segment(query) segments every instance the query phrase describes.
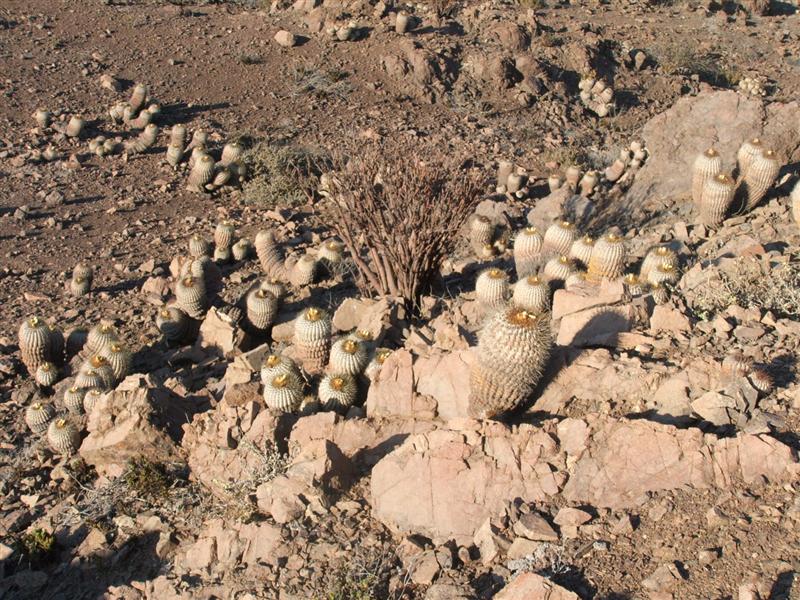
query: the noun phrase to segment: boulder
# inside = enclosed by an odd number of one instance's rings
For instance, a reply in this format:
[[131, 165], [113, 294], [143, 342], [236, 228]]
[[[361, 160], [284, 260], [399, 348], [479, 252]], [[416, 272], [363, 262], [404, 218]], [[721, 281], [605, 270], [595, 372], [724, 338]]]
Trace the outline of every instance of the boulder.
[[79, 452], [87, 464], [94, 465], [99, 474], [114, 477], [123, 473], [129, 460], [138, 457], [144, 457], [154, 462], [184, 462], [176, 443], [181, 434], [180, 423], [190, 417], [199, 407], [164, 388], [156, 385], [146, 376], [138, 374], [127, 377], [116, 389], [102, 396], [88, 416], [87, 424], [88, 436], [84, 439]]
[[494, 596], [494, 600], [580, 600], [578, 595], [535, 573], [526, 572], [519, 575]]
[[220, 312], [213, 306], [207, 313], [201, 325], [197, 342], [198, 347], [206, 348], [216, 347], [226, 356], [231, 356], [242, 348], [245, 338], [244, 331], [235, 325], [228, 316]]
[[635, 309], [627, 303], [628, 299], [623, 286], [620, 282], [604, 281], [598, 286], [588, 284], [559, 290], [554, 293], [552, 312], [554, 324], [558, 332], [556, 339], [557, 345], [580, 347], [600, 345], [614, 347], [618, 344], [619, 334], [630, 331], [635, 319]]

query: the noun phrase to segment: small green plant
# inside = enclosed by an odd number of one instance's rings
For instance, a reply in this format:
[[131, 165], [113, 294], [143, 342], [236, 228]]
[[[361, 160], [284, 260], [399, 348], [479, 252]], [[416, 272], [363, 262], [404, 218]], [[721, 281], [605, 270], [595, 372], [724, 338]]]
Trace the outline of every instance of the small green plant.
[[124, 481], [127, 487], [139, 497], [150, 499], [162, 497], [166, 495], [170, 487], [170, 478], [164, 466], [158, 463], [155, 463], [144, 457], [138, 457], [129, 461], [127, 469], [123, 476]]
[[20, 539], [19, 547], [24, 559], [33, 566], [39, 565], [45, 562], [51, 557], [54, 550], [56, 541], [53, 534], [42, 529], [37, 528], [30, 532], [25, 533]]

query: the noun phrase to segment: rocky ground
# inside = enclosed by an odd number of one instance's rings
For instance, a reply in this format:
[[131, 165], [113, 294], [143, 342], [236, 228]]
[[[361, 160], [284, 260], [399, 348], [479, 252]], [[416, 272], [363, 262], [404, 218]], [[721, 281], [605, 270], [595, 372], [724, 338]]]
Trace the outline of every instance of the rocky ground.
[[[0, 596], [11, 598], [295, 598], [345, 599], [800, 598], [800, 465], [800, 397], [796, 360], [800, 336], [800, 233], [788, 200], [800, 163], [800, 19], [793, 4], [774, 1], [763, 16], [755, 4], [622, 1], [570, 3], [324, 1], [219, 3], [7, 0], [0, 7], [0, 256]], [[204, 316], [197, 343], [167, 346], [154, 322], [160, 306], [172, 296], [178, 262], [192, 233], [210, 239], [219, 220], [232, 219], [241, 238], [272, 227], [292, 257], [317, 248], [331, 233], [316, 204], [277, 175], [203, 194], [186, 191], [187, 165], [174, 169], [164, 161], [169, 127], [207, 130], [212, 151], [233, 139], [261, 149], [247, 159], [269, 163], [282, 145], [314, 151], [346, 142], [396, 139], [470, 158], [489, 178], [507, 160], [528, 180], [517, 195], [488, 187], [477, 211], [506, 233], [569, 216], [593, 236], [612, 230], [624, 236], [630, 272], [656, 243], [676, 251], [680, 275], [667, 300], [632, 295], [620, 281], [568, 286], [553, 297], [554, 351], [530, 404], [500, 421], [468, 419], [469, 374], [485, 313], [473, 292], [476, 273], [489, 264], [514, 272], [510, 249], [481, 261], [465, 243], [445, 262], [445, 282], [412, 313], [393, 299], [361, 297], [349, 268], [335, 269], [310, 286], [292, 286], [269, 339], [254, 339], [224, 314], [263, 273], [256, 257], [222, 264], [222, 301]], [[75, 456], [61, 457], [25, 425], [25, 408], [39, 400], [62, 406], [67, 379], [49, 389], [37, 386], [22, 363], [16, 330], [33, 313], [66, 330], [110, 319], [134, 354], [132, 373], [80, 420], [82, 444]], [[284, 416], [265, 408], [258, 371], [268, 351], [291, 349], [293, 318], [311, 303], [331, 310], [336, 335], [364, 328], [393, 350], [359, 405], [343, 415], [314, 409]], [[713, 144], [730, 172], [742, 142], [757, 136], [776, 151], [783, 167], [761, 205], [716, 227], [700, 225], [691, 198], [691, 167], [696, 155]], [[109, 119], [108, 108], [129, 98], [135, 82], [144, 82], [160, 105], [158, 142], [145, 152], [96, 156], [87, 145], [98, 135], [129, 142], [139, 131]], [[597, 189], [580, 196], [566, 186], [551, 191], [547, 181], [573, 165], [602, 174]], [[96, 270], [91, 294], [75, 298], [67, 288], [78, 261]], [[606, 109], [579, 94], [587, 77], [603, 80], [614, 96]], [[63, 134], [74, 113], [88, 122], [79, 139]], [[41, 128], [31, 116], [38, 107], [52, 112], [54, 124]], [[395, 31], [400, 12], [412, 17], [408, 32]], [[730, 367], [736, 354], [744, 356], [751, 372]], [[631, 141], [647, 150], [632, 163]], [[764, 388], [754, 373], [767, 374], [773, 386]]]

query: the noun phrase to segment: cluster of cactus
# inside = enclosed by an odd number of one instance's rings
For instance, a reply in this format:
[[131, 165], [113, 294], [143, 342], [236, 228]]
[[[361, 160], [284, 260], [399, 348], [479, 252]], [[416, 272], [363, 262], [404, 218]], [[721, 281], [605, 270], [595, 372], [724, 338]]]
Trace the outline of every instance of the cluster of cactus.
[[80, 446], [80, 431], [72, 421], [64, 416], [58, 416], [56, 409], [51, 403], [35, 402], [26, 408], [24, 416], [25, 423], [33, 433], [41, 433], [46, 431], [46, 438], [50, 447], [55, 453], [67, 456], [74, 454]]
[[614, 108], [614, 93], [611, 85], [599, 78], [588, 76], [581, 79], [578, 85], [580, 98], [585, 107], [599, 117], [604, 117], [611, 113]]
[[344, 245], [336, 239], [329, 239], [323, 242], [316, 251], [309, 251], [299, 257], [290, 256], [286, 257], [282, 247], [278, 242], [273, 230], [261, 230], [256, 235], [254, 247], [260, 264], [263, 271], [267, 276], [280, 281], [287, 281], [297, 288], [312, 284], [318, 280], [323, 267], [330, 273], [335, 273], [334, 268], [344, 260]]
[[768, 370], [763, 366], [754, 364], [753, 359], [738, 351], [734, 351], [725, 356], [722, 362], [722, 371], [726, 376], [736, 378], [746, 378], [757, 391], [763, 395], [767, 395], [771, 393], [774, 387], [774, 381]]
[[518, 233], [514, 242], [514, 262], [518, 277], [522, 279], [541, 271], [541, 277], [555, 284], [564, 283], [573, 275], [595, 281], [602, 279], [617, 279], [623, 274], [627, 256], [623, 239], [615, 234], [609, 233], [596, 240], [588, 236], [581, 236], [575, 226], [569, 221], [561, 220], [550, 225], [542, 236], [536, 228], [528, 227]]
[[482, 260], [487, 260], [505, 252], [506, 248], [506, 237], [505, 230], [497, 225], [492, 219], [484, 215], [476, 214], [472, 214], [467, 222], [467, 240], [475, 256]]
[[54, 384], [58, 379], [59, 369], [64, 363], [65, 342], [63, 332], [57, 327], [49, 324], [37, 316], [33, 316], [23, 321], [18, 330], [18, 342], [22, 361], [28, 371], [42, 387], [48, 387]]
[[744, 141], [737, 153], [737, 179], [723, 172], [723, 162], [717, 151], [711, 147], [696, 157], [692, 169], [692, 198], [698, 211], [701, 223], [711, 226], [719, 226], [733, 206], [743, 210], [750, 210], [758, 205], [772, 186], [781, 168], [781, 164], [774, 151], [765, 148], [759, 138]]
[[743, 77], [738, 83], [737, 87], [740, 92], [745, 95], [749, 95], [759, 97], [763, 97], [767, 95], [765, 87], [766, 80], [762, 77], [751, 77]]
[[216, 162], [208, 147], [208, 136], [204, 130], [196, 130], [190, 143], [186, 145], [186, 128], [181, 125], [176, 125], [172, 129], [166, 153], [167, 163], [176, 168], [188, 154], [188, 160], [189, 172], [186, 189], [195, 192], [212, 192], [226, 186], [236, 186], [246, 177], [246, 167], [243, 161], [244, 149], [238, 142], [229, 142], [224, 145], [220, 154], [220, 159]]
[[552, 344], [549, 313], [535, 313], [513, 306], [497, 312], [487, 321], [479, 335], [477, 356], [470, 373], [470, 413], [477, 418], [490, 418], [517, 408], [529, 398], [540, 379], [549, 356]]
[[316, 375], [321, 375], [317, 387], [317, 398], [321, 409], [344, 412], [358, 400], [360, 384], [364, 375], [371, 380], [378, 374], [390, 351], [383, 348], [376, 348], [371, 334], [366, 331], [358, 330], [331, 343], [331, 325], [329, 315], [319, 308], [311, 307], [301, 312], [295, 320], [293, 346], [298, 363], [283, 355], [271, 354], [266, 357], [260, 372], [265, 403], [269, 408], [282, 412], [295, 412], [301, 408], [305, 394], [305, 382], [310, 380]]
[[117, 154], [123, 146], [122, 143], [122, 139], [118, 137], [114, 138], [110, 138], [102, 135], [98, 135], [90, 140], [88, 146], [90, 152], [101, 158], [110, 155]]
[[606, 181], [616, 185], [621, 185], [630, 182], [646, 160], [648, 156], [647, 148], [639, 140], [634, 140], [629, 144], [628, 148], [623, 148], [620, 152], [618, 158], [608, 167], [604, 170], [603, 174]]
[[640, 266], [638, 275], [628, 273], [623, 280], [630, 294], [634, 296], [650, 292], [658, 304], [665, 303], [669, 296], [668, 289], [679, 281], [680, 274], [678, 268], [678, 257], [674, 250], [665, 245], [659, 245], [648, 250]]
[[144, 129], [153, 122], [156, 117], [161, 114], [161, 107], [158, 102], [149, 97], [149, 91], [147, 85], [140, 83], [136, 83], [132, 91], [130, 98], [127, 102], [119, 102], [113, 105], [109, 110], [109, 116], [114, 124], [123, 124], [132, 129]]
[[595, 170], [589, 170], [584, 173], [578, 165], [570, 165], [565, 169], [563, 174], [557, 172], [549, 174], [548, 181], [548, 186], [551, 192], [553, 192], [566, 186], [574, 193], [579, 194], [584, 197], [589, 197], [596, 191], [601, 180], [601, 174]]
[[501, 160], [498, 164], [496, 179], [497, 179], [496, 188], [497, 193], [503, 193], [512, 195], [519, 199], [525, 198], [530, 194], [529, 184], [534, 180], [529, 175], [526, 170], [509, 161]]
[[357, 38], [359, 30], [357, 23], [351, 20], [346, 23], [334, 23], [330, 26], [326, 28], [326, 33], [335, 41], [343, 42], [355, 40]]

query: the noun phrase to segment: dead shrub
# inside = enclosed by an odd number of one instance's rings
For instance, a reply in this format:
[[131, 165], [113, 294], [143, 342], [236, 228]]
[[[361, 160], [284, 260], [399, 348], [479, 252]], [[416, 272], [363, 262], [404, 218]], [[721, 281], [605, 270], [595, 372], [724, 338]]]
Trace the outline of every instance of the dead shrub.
[[301, 180], [313, 174], [316, 166], [324, 163], [319, 154], [310, 149], [291, 146], [283, 146], [261, 141], [246, 152], [243, 159], [247, 169], [247, 181], [243, 184], [244, 202], [268, 208], [296, 207], [306, 202], [306, 196], [299, 184]]
[[383, 144], [369, 144], [349, 158], [341, 151], [333, 153], [332, 163], [334, 168], [329, 185], [330, 198], [321, 211], [325, 220], [347, 246], [359, 273], [358, 282], [363, 293], [402, 297], [409, 307], [413, 307], [423, 293], [429, 290], [437, 277], [444, 259], [455, 248], [460, 227], [475, 209], [485, 184], [482, 176], [476, 171], [454, 161], [425, 161], [415, 149]]

